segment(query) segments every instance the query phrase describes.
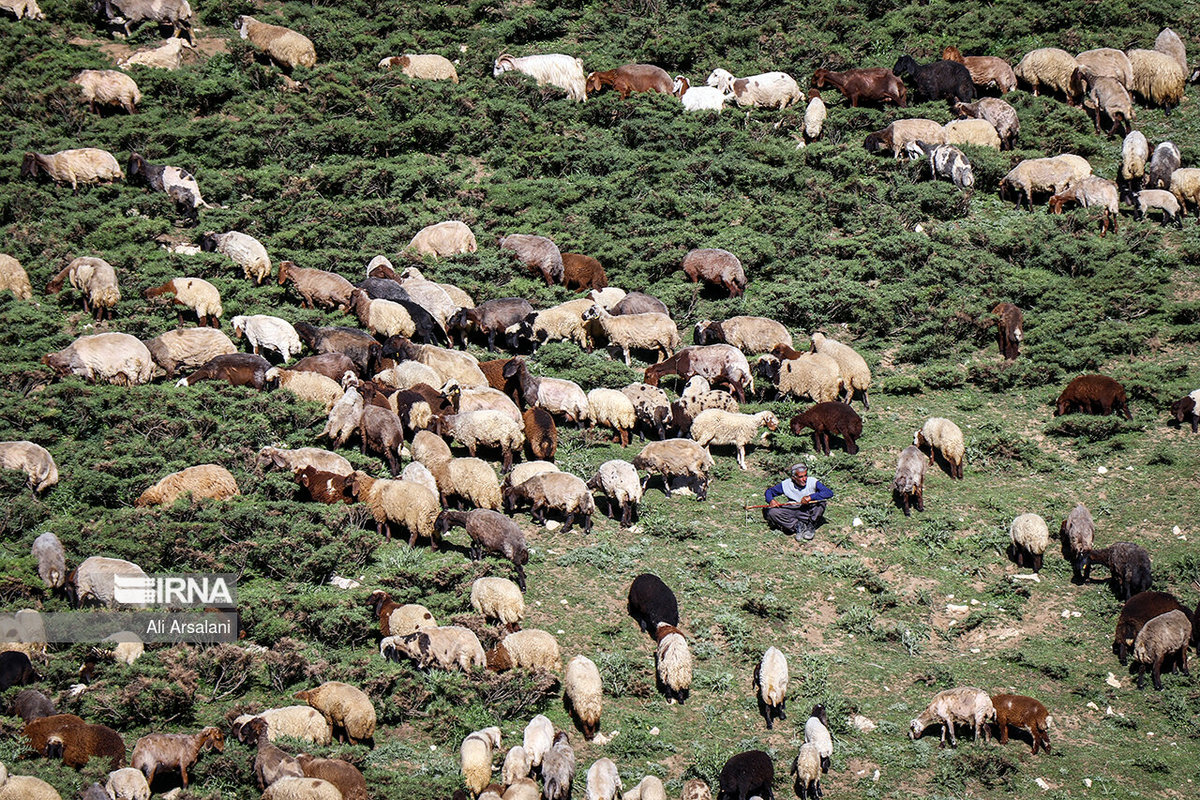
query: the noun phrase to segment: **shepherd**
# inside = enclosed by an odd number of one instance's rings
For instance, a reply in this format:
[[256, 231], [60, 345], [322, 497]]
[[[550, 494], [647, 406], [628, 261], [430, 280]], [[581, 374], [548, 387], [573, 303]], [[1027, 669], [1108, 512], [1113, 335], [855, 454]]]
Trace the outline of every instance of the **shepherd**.
[[767, 504], [763, 509], [763, 516], [769, 526], [794, 536], [797, 542], [813, 539], [816, 527], [821, 523], [828, 500], [833, 497], [834, 492], [814, 477], [809, 477], [807, 466], [801, 462], [790, 467], [790, 477], [766, 490], [765, 497]]

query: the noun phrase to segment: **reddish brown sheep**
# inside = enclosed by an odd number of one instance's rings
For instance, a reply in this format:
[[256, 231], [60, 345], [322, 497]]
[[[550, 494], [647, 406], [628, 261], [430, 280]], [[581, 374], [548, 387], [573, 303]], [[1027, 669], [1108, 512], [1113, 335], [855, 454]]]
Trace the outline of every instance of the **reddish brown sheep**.
[[554, 461], [557, 445], [557, 432], [554, 420], [550, 413], [539, 407], [532, 407], [525, 411], [523, 417], [525, 442], [533, 459], [548, 461]]
[[364, 408], [359, 430], [362, 455], [370, 453], [381, 455], [387, 462], [391, 475], [396, 476], [400, 471], [399, 451], [403, 443], [403, 431], [399, 417], [388, 408], [381, 408], [376, 405], [366, 404]]
[[713, 387], [722, 384], [728, 386], [740, 403], [744, 403], [746, 387], [753, 389], [753, 380], [748, 362], [743, 354], [735, 347], [725, 344], [685, 347], [671, 357], [646, 369], [644, 373], [644, 383], [656, 387], [662, 376], [676, 374], [686, 381], [697, 375], [706, 378]]
[[828, 84], [838, 89], [853, 107], [857, 107], [860, 101], [879, 103], [891, 102], [902, 108], [906, 106], [907, 91], [902, 80], [886, 68], [866, 68], [835, 72], [819, 68], [812, 77], [811, 85], [819, 89]]
[[[1148, 621], [1162, 614], [1175, 610], [1183, 612], [1190, 620], [1194, 618], [1192, 612], [1183, 606], [1176, 597], [1166, 592], [1152, 591], [1142, 591], [1127, 600], [1118, 618], [1114, 635], [1113, 650], [1122, 665], [1128, 664], [1128, 655], [1135, 642], [1137, 635]], [[1196, 640], [1195, 629], [1192, 638]]]
[[43, 756], [49, 756], [49, 742], [51, 737], [56, 737], [56, 742], [61, 736], [61, 732], [69, 728], [85, 725], [85, 721], [77, 716], [69, 714], [57, 714], [32, 721], [25, 726], [23, 733], [31, 749]]
[[1001, 355], [1006, 360], [1015, 360], [1019, 354], [1019, 346], [1023, 338], [1023, 311], [1013, 303], [1001, 302], [991, 312], [997, 317], [997, 339]]
[[189, 386], [201, 381], [213, 380], [226, 382], [232, 386], [249, 386], [261, 391], [266, 383], [266, 372], [272, 367], [264, 357], [254, 354], [234, 353], [216, 356], [191, 375], [177, 381], [177, 386]]
[[490, 387], [502, 392], [513, 400], [520, 409], [524, 404], [519, 379], [515, 373], [505, 378], [505, 368], [513, 359], [496, 359], [479, 363], [479, 368], [484, 374]]
[[1102, 375], [1091, 374], [1075, 377], [1058, 398], [1054, 417], [1074, 412], [1106, 416], [1116, 411], [1130, 421], [1132, 417], [1124, 387], [1113, 379]]
[[603, 265], [596, 259], [586, 255], [571, 253], [562, 253], [563, 269], [562, 285], [566, 288], [583, 290], [594, 289], [602, 289], [608, 286], [608, 281]]
[[1050, 719], [1047, 708], [1040, 702], [1030, 697], [1007, 694], [1000, 694], [991, 697], [995, 712], [1000, 744], [1006, 744], [1008, 740], [1008, 726], [1027, 729], [1032, 735], [1032, 754], [1037, 754], [1039, 747], [1048, 754], [1051, 750], [1047, 728]]
[[323, 375], [341, 384], [344, 374], [348, 372], [357, 374], [357, 370], [353, 361], [343, 353], [332, 352], [303, 358], [297, 361], [290, 369], [294, 371], [308, 371]]
[[596, 94], [604, 87], [610, 87], [616, 91], [624, 101], [632, 92], [657, 92], [669, 95], [673, 93], [673, 82], [670, 75], [660, 67], [648, 64], [628, 64], [612, 70], [590, 73], [587, 77], [585, 90], [588, 95]]
[[794, 435], [800, 435], [805, 428], [812, 428], [814, 448], [825, 455], [829, 455], [831, 435], [839, 436], [844, 440], [846, 452], [852, 455], [857, 453], [859, 449], [855, 440], [862, 435], [862, 418], [846, 404], [834, 400], [817, 404], [791, 419], [791, 430]]
[[296, 479], [299, 484], [306, 489], [311, 498], [315, 501], [327, 504], [334, 504], [341, 502], [353, 505], [354, 499], [347, 485], [350, 476], [319, 470], [310, 465], [306, 467], [296, 474]]
[[693, 283], [702, 280], [709, 284], [723, 288], [729, 292], [730, 298], [743, 296], [747, 283], [745, 272], [739, 259], [732, 253], [726, 250], [711, 248], [703, 248], [690, 251], [683, 260], [682, 269]]
[[82, 769], [92, 757], [105, 760], [110, 770], [117, 770], [125, 764], [126, 751], [123, 738], [114, 730], [102, 724], [85, 724], [66, 728], [50, 736], [47, 745], [47, 755], [51, 757], [61, 757], [63, 763], [76, 769]]

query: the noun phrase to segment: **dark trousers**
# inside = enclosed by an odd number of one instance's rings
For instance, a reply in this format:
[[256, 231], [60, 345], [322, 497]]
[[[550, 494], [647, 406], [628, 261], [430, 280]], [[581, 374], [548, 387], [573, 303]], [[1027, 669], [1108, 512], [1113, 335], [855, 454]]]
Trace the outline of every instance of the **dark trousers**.
[[797, 533], [801, 525], [805, 523], [814, 529], [820, 522], [824, 514], [826, 503], [818, 502], [806, 505], [784, 506], [763, 509], [763, 515], [769, 526], [789, 534]]

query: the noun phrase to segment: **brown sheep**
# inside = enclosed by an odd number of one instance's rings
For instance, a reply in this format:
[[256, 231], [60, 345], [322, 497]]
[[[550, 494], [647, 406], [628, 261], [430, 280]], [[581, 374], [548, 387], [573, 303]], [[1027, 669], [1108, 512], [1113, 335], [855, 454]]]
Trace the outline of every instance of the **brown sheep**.
[[1079, 376], [1072, 380], [1057, 399], [1054, 417], [1074, 412], [1106, 416], [1116, 412], [1128, 420], [1133, 419], [1128, 403], [1125, 389], [1121, 384], [1113, 379], [1102, 375], [1091, 374]]
[[514, 373], [505, 378], [505, 369], [512, 360], [507, 358], [480, 362], [478, 367], [484, 374], [488, 382], [489, 387], [502, 392], [512, 399], [519, 409], [523, 404], [523, 395], [520, 389], [520, 382], [518, 376]]
[[[1122, 666], [1128, 664], [1128, 654], [1135, 642], [1138, 634], [1148, 621], [1160, 615], [1177, 609], [1194, 621], [1193, 613], [1181, 604], [1176, 597], [1166, 592], [1144, 591], [1136, 594], [1127, 600], [1119, 615], [1114, 634], [1113, 651], [1117, 655]], [[1193, 641], [1197, 637], [1193, 629]]]
[[399, 451], [403, 444], [403, 430], [399, 417], [388, 408], [382, 408], [375, 404], [367, 403], [364, 407], [360, 427], [361, 452], [364, 456], [369, 451], [382, 455], [386, 461], [391, 475], [396, 476], [400, 471]]
[[1181, 426], [1185, 422], [1190, 422], [1191, 429], [1194, 435], [1200, 426], [1200, 408], [1198, 408], [1197, 398], [1200, 397], [1200, 389], [1174, 402], [1170, 407], [1170, 413], [1173, 420]]
[[862, 435], [862, 418], [846, 404], [835, 401], [830, 401], [816, 404], [792, 419], [790, 425], [793, 435], [800, 435], [805, 428], [811, 428], [815, 450], [829, 456], [831, 435], [837, 435], [844, 440], [846, 452], [852, 455], [859, 451], [855, 440]]
[[694, 284], [701, 280], [715, 286], [722, 287], [729, 292], [730, 297], [739, 297], [744, 294], [747, 283], [746, 275], [740, 260], [733, 254], [726, 250], [710, 248], [692, 250], [685, 256], [681, 268]]
[[350, 296], [355, 287], [347, 280], [339, 274], [316, 269], [298, 267], [292, 261], [280, 261], [278, 283], [282, 286], [291, 281], [302, 298], [302, 307], [315, 308], [317, 304], [325, 308], [338, 308], [348, 312], [350, 304]]
[[224, 736], [218, 728], [210, 726], [195, 734], [167, 734], [155, 733], [139, 738], [135, 745], [131, 761], [131, 766], [142, 771], [146, 777], [147, 783], [152, 785], [156, 774], [162, 771], [179, 771], [183, 788], [188, 786], [188, 768], [194, 765], [203, 751], [209, 749], [222, 752], [224, 748]]
[[1019, 346], [1023, 339], [1023, 313], [1021, 309], [1012, 303], [1003, 302], [996, 305], [991, 313], [996, 316], [997, 332], [997, 339], [1001, 355], [1007, 361], [1015, 360], [1019, 354]]
[[907, 90], [900, 78], [886, 68], [865, 68], [836, 72], [825, 69], [818, 69], [812, 77], [811, 85], [818, 89], [831, 85], [840, 91], [853, 107], [857, 107], [861, 101], [884, 104], [882, 103], [891, 102], [902, 108], [906, 107]]
[[125, 763], [125, 744], [119, 733], [104, 725], [86, 724], [68, 727], [50, 736], [47, 743], [47, 755], [51, 757], [61, 757], [63, 763], [76, 769], [82, 769], [92, 757], [106, 759], [110, 770], [121, 768]]
[[296, 756], [305, 777], [321, 779], [335, 786], [341, 793], [343, 800], [367, 800], [367, 787], [364, 777], [357, 767], [340, 759], [315, 758], [308, 754], [301, 754]]
[[259, 716], [247, 722], [241, 732], [242, 738], [256, 744], [257, 752], [254, 764], [254, 771], [260, 789], [264, 789], [271, 784], [283, 777], [305, 777], [297, 760], [270, 742], [268, 723]]
[[341, 383], [346, 372], [357, 373], [357, 369], [354, 363], [349, 357], [342, 353], [332, 352], [303, 358], [294, 363], [290, 369], [294, 371], [307, 371], [319, 374]]
[[48, 756], [49, 739], [53, 736], [61, 736], [62, 731], [74, 727], [85, 725], [85, 721], [76, 715], [68, 714], [58, 714], [40, 718], [28, 723], [23, 730], [23, 735], [27, 741], [28, 747], [42, 756]]
[[585, 255], [573, 253], [562, 253], [563, 269], [562, 284], [565, 288], [582, 290], [597, 289], [602, 289], [608, 286], [608, 281], [603, 265], [596, 259]]
[[1000, 744], [1006, 744], [1008, 740], [1008, 726], [1027, 729], [1032, 735], [1032, 754], [1037, 754], [1039, 747], [1048, 754], [1051, 750], [1047, 727], [1051, 719], [1045, 706], [1040, 702], [1030, 697], [1008, 694], [999, 694], [991, 697], [996, 716]]
[[206, 363], [197, 371], [179, 380], [176, 386], [189, 386], [199, 382], [212, 380], [225, 382], [232, 386], [249, 386], [257, 390], [262, 390], [266, 382], [266, 373], [272, 366], [263, 356], [241, 353], [218, 355]]
[[525, 443], [532, 457], [539, 460], [554, 461], [557, 445], [557, 429], [552, 415], [544, 409], [539, 407], [531, 407], [524, 412], [523, 418]]
[[349, 489], [349, 476], [341, 475], [336, 473], [319, 470], [310, 465], [305, 467], [295, 475], [297, 481], [308, 493], [311, 498], [315, 501], [327, 504], [335, 504], [342, 502], [349, 504], [354, 504], [354, 498]]
[[627, 64], [608, 71], [592, 72], [588, 74], [584, 91], [589, 95], [599, 93], [603, 87], [609, 87], [615, 90], [624, 101], [632, 92], [656, 92], [669, 95], [673, 93], [673, 82], [670, 75], [660, 67], [648, 64]]

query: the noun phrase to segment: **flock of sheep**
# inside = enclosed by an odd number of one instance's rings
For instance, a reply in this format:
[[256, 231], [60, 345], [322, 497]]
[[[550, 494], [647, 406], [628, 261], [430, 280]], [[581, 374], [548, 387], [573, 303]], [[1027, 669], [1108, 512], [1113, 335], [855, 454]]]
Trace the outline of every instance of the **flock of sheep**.
[[[550, 283], [589, 294], [543, 310], [518, 297], [475, 303], [464, 290], [376, 256], [360, 280], [271, 258], [263, 243], [240, 231], [199, 236], [200, 249], [223, 254], [256, 286], [273, 279], [293, 289], [305, 307], [351, 312], [363, 327], [313, 326], [270, 315], [233, 316], [232, 339], [220, 329], [224, 312], [218, 288], [200, 277], [182, 276], [142, 290], [147, 298], [171, 296], [181, 327], [146, 342], [117, 331], [84, 336], [43, 361], [58, 376], [132, 387], [168, 377], [184, 388], [205, 381], [260, 390], [276, 387], [325, 408], [331, 449], [263, 447], [258, 465], [289, 470], [312, 501], [367, 504], [381, 536], [400, 531], [437, 549], [452, 530], [463, 528], [473, 560], [490, 553], [510, 562], [514, 579], [479, 577], [471, 588], [471, 606], [505, 631], [490, 651], [464, 626], [440, 626], [424, 606], [397, 604], [379, 590], [369, 600], [381, 626], [380, 656], [430, 669], [542, 669], [561, 674], [566, 703], [585, 739], [597, 737], [604, 694], [596, 664], [582, 653], [563, 664], [559, 643], [547, 630], [523, 629], [527, 539], [512, 514], [526, 506], [537, 524], [552, 516], [588, 531], [600, 496], [623, 527], [631, 526], [652, 475], [668, 497], [686, 483], [700, 500], [706, 496], [715, 446], [731, 448], [744, 471], [747, 449], [780, 425], [774, 412], [741, 413], [747, 395], [806, 398], [814, 404], [789, 422], [793, 434], [811, 430], [815, 448], [827, 454], [837, 439], [853, 455], [864, 426], [851, 401], [869, 409], [870, 368], [854, 348], [814, 331], [809, 352], [797, 351], [787, 326], [765, 317], [739, 317], [698, 323], [690, 347], [660, 299], [611, 287], [599, 261], [561, 250], [548, 237], [513, 233], [499, 242], [517, 264]], [[1186, 68], [1182, 42], [1168, 28], [1151, 51], [1034, 51], [1013, 68], [998, 59], [948, 53], [932, 66], [903, 57], [894, 70], [818, 71], [805, 117], [805, 142], [818, 138], [825, 112], [818, 88], [833, 84], [852, 102], [907, 102], [906, 75], [918, 97], [951, 99], [968, 124], [905, 119], [867, 137], [866, 148], [931, 159], [935, 172], [968, 189], [971, 165], [956, 143], [1010, 148], [1020, 129], [1014, 110], [998, 98], [976, 99], [976, 87], [1010, 91], [1018, 80], [1059, 93], [1128, 129], [1135, 117], [1128, 91], [1166, 109], [1180, 102]], [[362, 773], [344, 761], [290, 755], [271, 742], [285, 734], [320, 746], [338, 738], [373, 745], [376, 709], [364, 691], [332, 681], [295, 696], [306, 703], [236, 719], [230, 735], [257, 749], [254, 772], [266, 799], [367, 798]], [[114, 767], [106, 787], [90, 786], [84, 798], [146, 798], [157, 773], [178, 772], [183, 787], [201, 752], [225, 746], [221, 730], [142, 736], [129, 759], [119, 732], [55, 710], [41, 693], [25, 689], [17, 699], [30, 749], [77, 767], [100, 756]], [[1064, 519], [1059, 536], [1077, 574], [1085, 579], [1093, 563], [1107, 566], [1125, 603], [1114, 642], [1123, 663], [1128, 649], [1160, 688], [1163, 668], [1186, 668], [1193, 613], [1168, 594], [1152, 591], [1148, 552], [1130, 542], [1095, 549], [1092, 517], [1081, 504]], [[676, 93], [688, 111], [737, 104], [785, 108], [803, 97], [795, 79], [778, 72], [742, 78], [715, 69], [704, 88], [645, 64], [585, 75], [581, 60], [562, 55], [502, 56], [493, 72], [520, 71], [581, 101], [600, 89]], [[571, 797], [576, 761], [568, 735], [539, 714], [505, 756], [497, 784], [493, 764], [502, 739], [498, 727], [473, 732], [460, 745], [464, 785], [472, 797], [560, 800]], [[131, 155], [127, 172], [104, 150], [84, 149], [26, 156], [21, 174], [69, 186], [139, 177], [194, 222], [208, 206], [190, 172]], [[1010, 725], [1030, 731], [1033, 752], [1050, 749], [1048, 709], [1032, 698], [961, 687], [939, 693], [910, 726], [913, 737], [936, 723], [954, 744], [957, 724], [985, 734], [993, 721], [1005, 743]], [[670, 702], [687, 701], [692, 662], [673, 591], [649, 572], [628, 587], [628, 612], [656, 640], [655, 679]], [[1200, 170], [1179, 169], [1179, 150], [1164, 142], [1151, 153], [1143, 135], [1129, 131], [1119, 184], [1142, 212], [1157, 207], [1173, 217], [1200, 200]], [[558, 340], [653, 358], [640, 383], [585, 391], [573, 381], [534, 374], [522, 353]], [[1052, 190], [1051, 204], [1102, 205], [1115, 219], [1118, 185], [1093, 176], [1085, 160], [1070, 155], [1018, 164], [1002, 185], [1027, 197]], [[962, 479], [966, 448], [962, 430], [948, 418], [928, 419], [900, 455], [891, 491], [905, 514], [923, 510], [925, 470], [939, 457], [951, 478]], [[31, 545], [44, 584], [80, 602], [113, 605], [113, 575], [145, 573], [130, 562], [93, 555], [69, 570], [61, 542], [45, 533]], [[559, 424], [608, 428], [623, 448], [638, 434], [650, 439], [631, 460], [610, 459], [586, 480], [554, 465]], [[121, 296], [116, 270], [101, 257], [76, 257], [47, 284], [46, 293], [78, 290], [84, 311], [110, 323]], [[221, 502], [241, 492], [226, 466], [204, 463], [161, 478], [133, 501], [139, 506], [170, 505], [183, 496]], [[119, 26], [147, 20], [174, 27], [174, 59], [193, 38], [187, 1], [105, 0], [99, 8]], [[817, 797], [834, 748], [820, 704], [805, 723], [805, 741], [790, 765], [799, 797]], [[749, 280], [736, 254], [704, 247], [690, 252], [679, 267], [689, 279], [733, 298], [742, 295]], [[1123, 387], [1103, 375], [1080, 376], [1062, 391], [1055, 413], [1131, 414]], [[299, 33], [242, 16], [237, 31], [285, 69], [315, 64], [313, 43]], [[732, 757], [720, 774], [717, 798], [771, 797], [775, 767], [766, 752], [748, 751]], [[30, 489], [41, 496], [60, 480], [52, 453], [33, 442], [0, 442], [0, 467], [25, 471]], [[446, 221], [417, 232], [407, 248], [430, 263], [478, 250], [475, 235], [463, 222]], [[787, 656], [772, 646], [752, 676], [767, 728], [786, 716]], [[134, 110], [142, 94], [124, 73], [87, 71], [74, 77], [88, 103]], [[1051, 538], [1044, 519], [1023, 513], [1011, 523], [1012, 558], [1038, 571]], [[441, 56], [410, 54], [380, 62], [415, 78], [459, 81], [453, 63]], [[1016, 359], [1023, 336], [1022, 310], [1003, 302], [993, 311], [1002, 357]], [[616, 764], [602, 757], [587, 770], [587, 798], [611, 800], [623, 789]], [[0, 797], [51, 798], [58, 794], [37, 779], [9, 776], [0, 765]], [[37, 680], [28, 651], [0, 653], [3, 688]], [[30, 300], [33, 285], [17, 260], [0, 254], [0, 287]], [[334, 451], [357, 437], [361, 451], [379, 456], [390, 475], [371, 476]], [[1196, 428], [1200, 388], [1171, 407], [1172, 415]], [[666, 798], [661, 780], [648, 775], [624, 798]], [[35, 20], [43, 18], [33, 0], [2, 0], [0, 7]], [[482, 362], [463, 349], [472, 340], [513, 354]], [[658, 384], [670, 374], [687, 382], [674, 400]], [[712, 796], [694, 780], [683, 787], [685, 800]], [[123, 642], [122, 656], [131, 663], [142, 653], [140, 642]], [[38, 642], [36, 612], [24, 618]], [[183, 328], [185, 310], [199, 325]]]

